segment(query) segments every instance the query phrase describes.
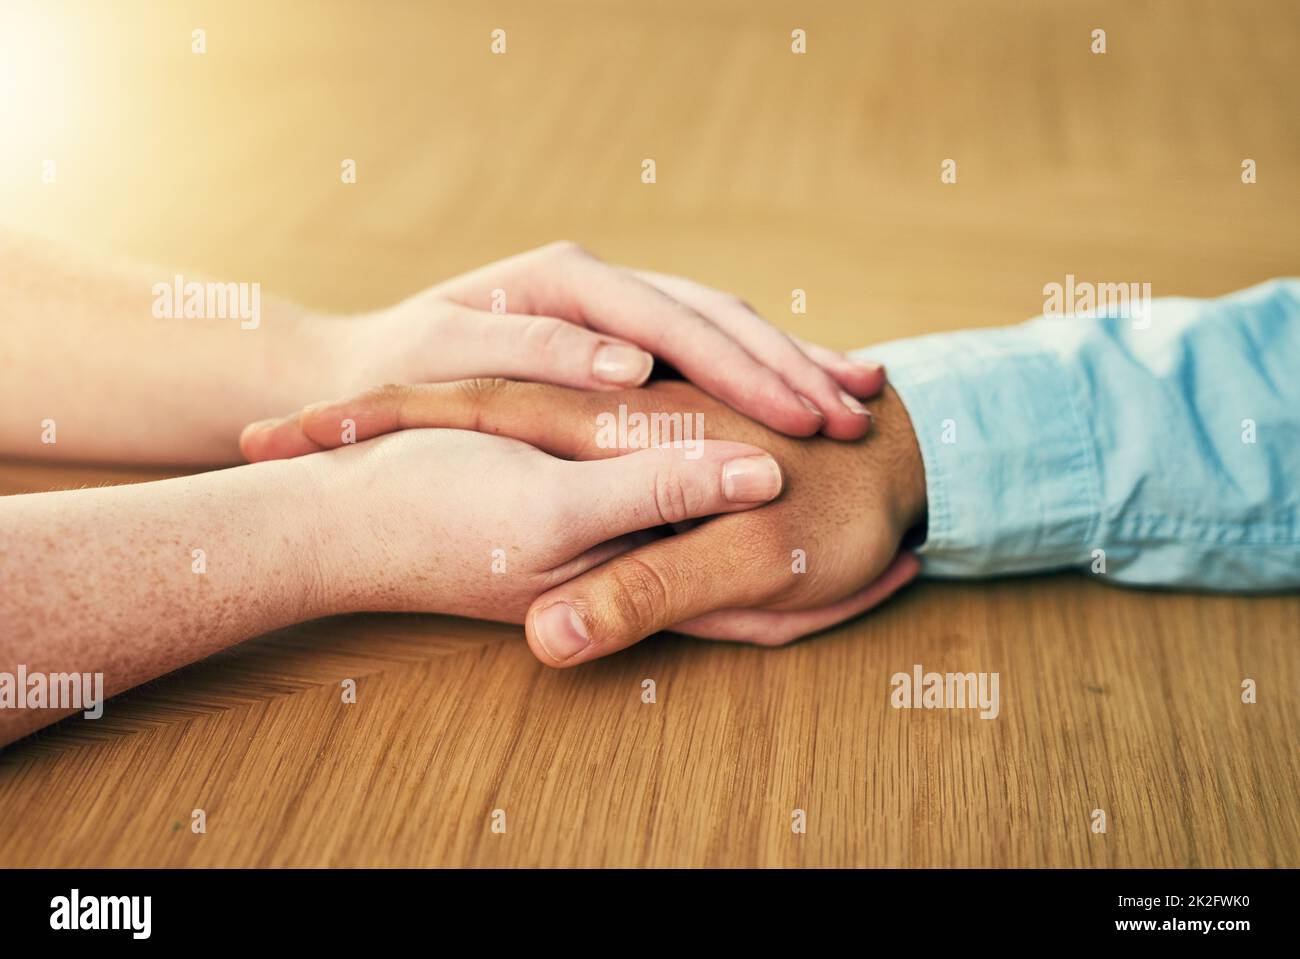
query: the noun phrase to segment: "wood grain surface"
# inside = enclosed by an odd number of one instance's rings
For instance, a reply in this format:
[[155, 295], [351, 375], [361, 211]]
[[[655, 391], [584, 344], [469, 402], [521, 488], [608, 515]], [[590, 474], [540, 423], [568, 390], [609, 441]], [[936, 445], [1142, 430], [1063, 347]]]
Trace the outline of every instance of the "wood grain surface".
[[[215, 3], [5, 4], [0, 58], [0, 213], [8, 222], [94, 249], [240, 280], [337, 312], [386, 304], [457, 271], [557, 238], [574, 238], [611, 260], [688, 274], [740, 293], [779, 325], [841, 348], [931, 331], [1017, 322], [1042, 310], [1042, 285], [1065, 278], [1150, 282], [1156, 295], [1215, 295], [1300, 268], [1300, 7], [1288, 2], [892, 3], [655, 2]], [[573, 671], [547, 671], [525, 649], [520, 628], [431, 616], [353, 616], [314, 622], [263, 637], [112, 701], [101, 721], [69, 720], [0, 752], [0, 866], [333, 865], [1300, 866], [1300, 600], [1116, 589], [1078, 575], [974, 583], [921, 583], [869, 617], [775, 651], [659, 636], [624, 654]], [[918, 664], [930, 670], [1000, 673], [1001, 715], [889, 708], [890, 676]], [[160, 473], [0, 463], [0, 494], [149, 478]], [[358, 184], [340, 184], [342, 159], [357, 159]], [[790, 314], [793, 288], [807, 290], [808, 315]], [[489, 32], [507, 30], [507, 54], [490, 54]], [[208, 53], [190, 53], [191, 30], [207, 30]], [[790, 53], [792, 29], [807, 30], [808, 53]], [[958, 161], [958, 183], [939, 183], [945, 158]], [[1092, 29], [1107, 30], [1107, 53], [1090, 53]], [[1244, 158], [1258, 162], [1258, 183], [1240, 182]], [[57, 160], [58, 184], [41, 183], [43, 160]], [[657, 183], [639, 182], [644, 158], [656, 159]], [[345, 678], [357, 680], [357, 704], [340, 702]], [[1240, 702], [1245, 678], [1258, 683], [1258, 703]], [[193, 809], [206, 811], [207, 833], [189, 830]], [[806, 811], [807, 833], [791, 832], [793, 810]], [[642, 680], [656, 681], [657, 702], [642, 703]], [[1107, 832], [1091, 831], [1093, 809], [1106, 811]], [[505, 811], [506, 833], [491, 831], [493, 810]]]

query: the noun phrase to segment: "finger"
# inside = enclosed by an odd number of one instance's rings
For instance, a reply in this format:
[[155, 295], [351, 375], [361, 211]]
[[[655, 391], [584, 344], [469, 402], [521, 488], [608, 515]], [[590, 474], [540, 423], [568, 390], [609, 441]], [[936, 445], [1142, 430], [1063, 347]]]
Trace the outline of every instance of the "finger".
[[[884, 384], [883, 366], [867, 361], [859, 363], [829, 349], [777, 330], [744, 301], [684, 277], [639, 270], [639, 276], [700, 311], [736, 338], [748, 349], [765, 362], [780, 363], [779, 358], [759, 355], [759, 338], [770, 338], [770, 333], [778, 333], [781, 339], [793, 344], [804, 357], [821, 368], [854, 397], [868, 398], [879, 393]], [[784, 344], [775, 343], [774, 348], [786, 353]]]
[[625, 269], [615, 268], [568, 244], [555, 247], [549, 265], [555, 285], [546, 300], [547, 312], [577, 321], [641, 346], [672, 364], [682, 375], [712, 395], [770, 427], [790, 435], [805, 436], [818, 432], [826, 417], [814, 401], [792, 389], [777, 373], [763, 364], [701, 314]]
[[626, 533], [729, 512], [748, 510], [774, 499], [782, 489], [782, 473], [775, 459], [761, 449], [747, 444], [724, 441], [689, 441], [687, 447], [646, 449], [611, 459], [565, 464], [571, 475], [561, 505], [578, 548], [584, 549]]
[[781, 645], [839, 624], [880, 604], [916, 577], [920, 569], [920, 561], [912, 552], [901, 552], [876, 580], [857, 592], [835, 603], [809, 610], [755, 610], [735, 609], [721, 610], [673, 626], [672, 631], [702, 638], [753, 643], [764, 645]]
[[[722, 516], [689, 532], [663, 539], [613, 559], [599, 567], [536, 598], [525, 620], [528, 643], [541, 662], [554, 666], [572, 666], [621, 650], [660, 630], [719, 609], [756, 606], [789, 578], [784, 565], [759, 562], [737, 563], [737, 543], [754, 538], [749, 515]], [[761, 557], [776, 552], [760, 547], [751, 552]]]
[[556, 317], [513, 314], [498, 314], [465, 308], [466, 335], [457, 341], [454, 379], [490, 376], [555, 384], [577, 388], [605, 390], [636, 387], [650, 376], [654, 360], [650, 354], [630, 343]]
[[792, 341], [813, 360], [829, 371], [847, 391], [860, 398], [871, 398], [882, 390], [886, 380], [885, 368], [880, 364], [865, 360], [853, 360], [824, 346], [791, 336]]
[[319, 444], [308, 437], [300, 425], [300, 412], [286, 417], [260, 421], [247, 425], [241, 433], [239, 440], [240, 450], [246, 461], [251, 463], [270, 460], [291, 458], [321, 451], [332, 447]]
[[444, 384], [387, 385], [345, 399], [313, 404], [290, 416], [249, 424], [240, 436], [241, 451], [250, 462], [291, 457], [358, 442], [401, 429], [423, 427], [462, 429], [510, 436], [563, 458], [597, 458], [617, 455], [625, 450], [598, 447], [596, 440], [599, 424], [599, 395], [550, 385], [481, 378]]
[[637, 276], [693, 308], [738, 342], [747, 352], [778, 373], [790, 387], [813, 401], [826, 416], [822, 432], [833, 438], [848, 440], [860, 439], [869, 429], [871, 417], [855, 396], [843, 389], [838, 381], [784, 333], [760, 317], [749, 305], [734, 297], [682, 277], [639, 270]]

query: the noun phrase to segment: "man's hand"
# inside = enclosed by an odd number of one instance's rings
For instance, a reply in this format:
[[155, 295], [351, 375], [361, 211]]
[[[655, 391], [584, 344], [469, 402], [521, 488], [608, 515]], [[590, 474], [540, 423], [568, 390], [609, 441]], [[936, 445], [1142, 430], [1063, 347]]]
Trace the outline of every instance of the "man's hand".
[[240, 443], [252, 461], [294, 456], [338, 445], [340, 422], [353, 420], [358, 439], [411, 427], [433, 425], [514, 436], [560, 457], [583, 460], [615, 457], [629, 450], [607, 447], [598, 439], [600, 414], [637, 413], [703, 413], [706, 436], [750, 443], [770, 451], [782, 465], [786, 491], [776, 502], [750, 513], [722, 516], [612, 558], [539, 596], [528, 611], [527, 635], [534, 652], [548, 665], [575, 665], [623, 648], [666, 627], [702, 636], [776, 644], [831, 626], [878, 603], [917, 574], [918, 561], [899, 550], [902, 536], [925, 516], [924, 468], [907, 413], [891, 389], [872, 404], [878, 426], [869, 439], [852, 445], [819, 439], [791, 441], [734, 412], [685, 383], [667, 382], [625, 392], [593, 393], [496, 379], [437, 386], [386, 387], [349, 400], [316, 405], [283, 420], [250, 425]]

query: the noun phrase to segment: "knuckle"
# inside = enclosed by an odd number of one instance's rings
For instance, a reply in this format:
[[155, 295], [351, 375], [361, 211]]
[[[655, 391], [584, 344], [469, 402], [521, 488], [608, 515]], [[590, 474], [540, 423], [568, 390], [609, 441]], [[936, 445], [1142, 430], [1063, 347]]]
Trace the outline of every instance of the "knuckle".
[[566, 257], [591, 257], [590, 252], [580, 244], [571, 240], [557, 240], [547, 245], [544, 250], [555, 256]]
[[510, 380], [500, 377], [477, 377], [455, 382], [454, 389], [468, 411], [471, 424], [467, 428], [477, 431], [482, 431], [484, 413], [493, 405], [505, 399], [513, 385]]
[[682, 522], [691, 516], [689, 487], [679, 472], [670, 468], [659, 470], [655, 478], [654, 487], [655, 507], [662, 525], [669, 525]]
[[610, 572], [613, 585], [610, 601], [614, 611], [620, 621], [643, 633], [649, 633], [658, 628], [668, 608], [669, 584], [662, 573], [643, 561], [632, 557], [625, 557], [612, 565]]
[[526, 322], [521, 332], [520, 343], [527, 356], [541, 356], [549, 361], [556, 359], [565, 354], [565, 341], [571, 326], [563, 321], [550, 317], [533, 317]]
[[474, 377], [456, 382], [456, 387], [465, 400], [478, 404], [486, 404], [500, 397], [509, 387], [510, 381], [503, 377]]
[[328, 412], [332, 415], [343, 409], [345, 415], [355, 415], [361, 412], [394, 408], [399, 408], [409, 393], [409, 385], [394, 383], [388, 383], [367, 389], [355, 397], [340, 404], [315, 404], [305, 410], [302, 419], [304, 425], [314, 422]]

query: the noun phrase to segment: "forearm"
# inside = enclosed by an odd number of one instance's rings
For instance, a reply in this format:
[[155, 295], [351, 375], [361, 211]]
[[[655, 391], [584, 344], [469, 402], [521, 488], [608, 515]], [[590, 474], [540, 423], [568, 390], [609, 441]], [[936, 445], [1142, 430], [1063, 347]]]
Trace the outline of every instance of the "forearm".
[[[327, 612], [318, 580], [317, 499], [309, 460], [251, 465], [148, 484], [3, 497], [0, 503], [0, 684], [24, 667], [27, 674], [101, 674], [106, 698], [252, 636]], [[1, 694], [0, 745], [74, 710], [17, 708]]]
[[346, 321], [316, 316], [297, 306], [264, 296], [252, 283], [208, 291], [207, 278], [184, 275], [177, 298], [176, 272], [98, 262], [30, 237], [0, 231], [0, 397], [0, 455], [91, 461], [217, 464], [239, 461], [237, 438], [244, 424], [334, 395]]

